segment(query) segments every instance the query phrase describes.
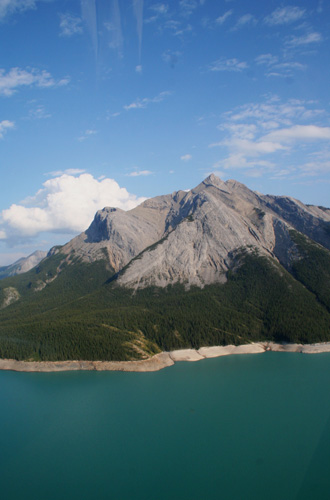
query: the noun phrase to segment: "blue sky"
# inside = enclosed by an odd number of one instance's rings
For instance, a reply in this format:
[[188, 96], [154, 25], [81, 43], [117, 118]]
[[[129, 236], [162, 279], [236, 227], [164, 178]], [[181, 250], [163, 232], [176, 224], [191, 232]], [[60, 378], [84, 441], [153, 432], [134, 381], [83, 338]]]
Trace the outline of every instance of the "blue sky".
[[330, 2], [313, 0], [295, 2], [254, 0], [174, 0], [165, 2], [150, 0], [0, 0], [0, 146], [1, 156], [0, 245], [0, 265], [5, 265], [38, 249], [48, 249], [55, 244], [62, 244], [87, 227], [98, 209], [115, 205], [127, 210], [148, 197], [194, 187], [213, 171], [223, 179], [235, 179], [262, 193], [289, 195], [311, 204], [330, 206], [330, 41]]

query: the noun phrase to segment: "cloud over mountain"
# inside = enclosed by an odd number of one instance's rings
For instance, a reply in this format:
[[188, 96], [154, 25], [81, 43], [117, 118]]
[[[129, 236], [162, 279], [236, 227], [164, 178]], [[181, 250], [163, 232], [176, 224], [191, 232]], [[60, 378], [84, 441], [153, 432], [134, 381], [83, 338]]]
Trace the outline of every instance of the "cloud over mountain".
[[46, 181], [37, 193], [18, 204], [14, 204], [2, 211], [0, 221], [2, 239], [17, 240], [35, 236], [42, 232], [71, 233], [82, 231], [89, 225], [96, 211], [106, 206], [112, 206], [127, 210], [131, 209], [146, 199], [139, 198], [119, 186], [117, 182], [112, 179], [106, 178], [102, 180], [95, 179], [92, 175], [85, 173], [76, 177], [72, 175], [64, 174]]

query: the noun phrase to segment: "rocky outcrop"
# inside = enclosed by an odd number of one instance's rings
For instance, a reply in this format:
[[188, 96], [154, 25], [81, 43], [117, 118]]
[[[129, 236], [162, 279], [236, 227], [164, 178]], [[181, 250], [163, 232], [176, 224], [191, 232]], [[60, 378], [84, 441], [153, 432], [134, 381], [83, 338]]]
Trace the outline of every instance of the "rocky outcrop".
[[3, 299], [1, 304], [0, 305], [0, 309], [3, 309], [13, 303], [20, 299], [20, 295], [17, 289], [13, 287], [8, 287], [3, 290]]
[[149, 199], [137, 207], [127, 212], [119, 209], [107, 207], [99, 211], [87, 231], [76, 237], [61, 249], [61, 253], [72, 255], [89, 263], [99, 259], [106, 259], [111, 267], [118, 275], [117, 284], [134, 288], [139, 288], [154, 285], [163, 287], [170, 283], [181, 282], [188, 286], [195, 285], [202, 287], [206, 284], [225, 281], [227, 272], [231, 265], [231, 255], [243, 248], [276, 258], [287, 269], [293, 260], [299, 258], [296, 247], [290, 236], [290, 230], [294, 229], [301, 232], [330, 249], [330, 210], [321, 207], [307, 206], [291, 197], [272, 196], [256, 193], [237, 181], [231, 180], [225, 182], [211, 174], [200, 184], [189, 192], [179, 191], [172, 194]]

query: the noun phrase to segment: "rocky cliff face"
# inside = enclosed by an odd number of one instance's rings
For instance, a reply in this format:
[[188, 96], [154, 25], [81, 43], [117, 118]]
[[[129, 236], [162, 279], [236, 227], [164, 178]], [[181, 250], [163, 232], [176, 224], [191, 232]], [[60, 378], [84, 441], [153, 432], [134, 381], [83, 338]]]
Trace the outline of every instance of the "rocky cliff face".
[[41, 251], [37, 251], [27, 257], [20, 259], [14, 263], [8, 266], [0, 268], [0, 279], [7, 277], [13, 276], [24, 273], [28, 271], [33, 268], [41, 262], [41, 260], [45, 258], [48, 252]]
[[131, 211], [125, 212], [119, 209], [106, 207], [98, 212], [88, 230], [65, 245], [61, 251], [68, 255], [74, 255], [88, 262], [106, 258], [113, 269], [118, 273], [118, 284], [134, 288], [142, 288], [150, 285], [163, 286], [178, 282], [202, 287], [206, 284], [225, 281], [226, 271], [230, 268], [232, 255], [243, 247], [252, 250], [257, 248], [260, 253], [276, 259], [288, 269], [293, 261], [299, 257], [290, 235], [290, 229], [298, 230], [330, 250], [330, 210], [322, 207], [307, 206], [293, 198], [263, 195], [252, 191], [242, 184], [232, 180], [224, 182], [212, 174], [190, 192], [179, 191], [172, 194], [149, 199]]

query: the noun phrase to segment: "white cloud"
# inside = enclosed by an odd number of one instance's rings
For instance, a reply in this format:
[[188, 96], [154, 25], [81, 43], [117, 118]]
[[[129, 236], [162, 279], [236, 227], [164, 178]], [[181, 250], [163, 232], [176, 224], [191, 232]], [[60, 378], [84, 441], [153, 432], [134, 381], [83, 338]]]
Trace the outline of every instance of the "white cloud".
[[157, 3], [157, 4], [152, 5], [148, 8], [158, 14], [165, 14], [168, 12], [168, 8], [169, 8], [168, 4], [161, 3]]
[[82, 142], [89, 138], [90, 137], [97, 134], [97, 131], [92, 129], [88, 129], [80, 136], [79, 136], [77, 140], [80, 142]]
[[0, 139], [3, 139], [5, 133], [10, 129], [14, 128], [14, 122], [8, 120], [4, 120], [0, 122]]
[[192, 159], [192, 155], [188, 154], [184, 154], [186, 155], [182, 155], [180, 158], [181, 160], [186, 162], [187, 161], [188, 161]]
[[142, 68], [143, 70], [142, 65], [138, 65], [135, 67], [135, 71], [138, 73], [142, 73]]
[[162, 55], [162, 59], [173, 68], [174, 68], [178, 61], [181, 56], [182, 56], [182, 52], [178, 51], [176, 51], [166, 50]]
[[104, 25], [106, 29], [109, 33], [110, 38], [109, 45], [110, 48], [116, 50], [119, 57], [122, 57], [123, 53], [123, 35], [121, 23], [121, 18], [119, 5], [118, 0], [113, 0], [111, 7], [111, 20], [105, 23]]
[[306, 163], [301, 166], [301, 170], [304, 177], [309, 176], [315, 176], [321, 174], [329, 174], [330, 172], [330, 161], [311, 161]]
[[280, 77], [288, 77], [293, 76], [295, 71], [301, 71], [306, 70], [306, 65], [300, 63], [295, 61], [286, 61], [280, 62], [278, 57], [268, 53], [269, 54], [262, 54], [255, 58], [256, 64], [266, 66], [267, 69], [266, 74], [267, 77], [273, 77], [271, 76]]
[[236, 30], [241, 28], [244, 26], [249, 25], [253, 25], [257, 24], [257, 21], [255, 17], [251, 14], [245, 14], [239, 18], [236, 24], [233, 29], [234, 30]]
[[[295, 99], [291, 99], [284, 103], [283, 104], [275, 94], [258, 103], [249, 103], [239, 107], [230, 112], [225, 114], [223, 117], [231, 122], [253, 121], [257, 127], [267, 127], [267, 124], [272, 123], [277, 123], [277, 126], [283, 125], [288, 126], [293, 124], [291, 120], [298, 119], [306, 119], [306, 113], [311, 111], [314, 115], [315, 109], [308, 109], [309, 104], [304, 101]], [[309, 114], [310, 119], [312, 115]]]
[[190, 16], [193, 12], [198, 6], [197, 1], [195, 0], [180, 0], [179, 5], [182, 11], [183, 15], [188, 16]]
[[126, 174], [126, 176], [130, 177], [147, 176], [152, 175], [153, 173], [152, 171], [146, 170], [142, 170], [140, 171], [136, 170], [130, 173]]
[[96, 179], [91, 175], [86, 173], [76, 177], [65, 174], [46, 181], [41, 189], [33, 196], [28, 198], [19, 204], [14, 204], [9, 208], [2, 211], [1, 216], [1, 232], [9, 240], [31, 238], [43, 232], [66, 233], [74, 233], [84, 231], [91, 222], [96, 211], [106, 206], [112, 206], [127, 210], [132, 209], [146, 198], [138, 198], [119, 186], [117, 182], [112, 179], [107, 178], [100, 181]]
[[209, 147], [223, 146], [227, 146], [236, 154], [243, 155], [247, 157], [255, 157], [260, 155], [273, 153], [277, 151], [286, 149], [287, 148], [278, 142], [272, 141], [271, 139], [267, 140], [256, 141], [245, 139], [241, 139], [234, 137], [226, 140], [211, 144]]
[[[223, 123], [217, 127], [224, 137], [208, 146], [221, 148], [224, 157], [215, 163], [214, 168], [227, 169], [239, 168], [247, 170], [254, 175], [262, 175], [271, 173], [277, 176], [281, 170], [281, 177], [287, 176], [289, 171], [297, 176], [311, 175], [317, 172], [328, 172], [330, 153], [327, 148], [330, 138], [330, 127], [310, 122], [324, 117], [325, 111], [316, 107], [316, 102], [292, 99], [282, 103], [277, 96], [269, 96], [264, 102], [247, 104], [223, 115]], [[315, 147], [324, 147], [319, 151], [315, 151]]]
[[36, 0], [1, 0], [0, 3], [0, 19], [4, 19], [5, 17], [15, 13], [16, 12], [22, 12], [26, 10], [33, 9], [36, 7]]
[[147, 8], [152, 12], [151, 16], [144, 19], [144, 23], [146, 23], [146, 24], [155, 22], [161, 18], [167, 15], [169, 8], [168, 4], [162, 3], [158, 3], [150, 6]]
[[65, 174], [75, 176], [73, 175], [78, 175], [86, 172], [85, 169], [74, 168], [70, 168], [72, 169], [60, 170], [49, 172], [46, 174], [44, 175], [49, 175], [53, 177], [57, 177], [61, 176]]
[[255, 62], [259, 65], [262, 65], [271, 66], [277, 63], [278, 63], [278, 57], [273, 55], [269, 53], [265, 54], [262, 54], [255, 58]]
[[258, 172], [270, 171], [274, 168], [275, 164], [271, 162], [265, 160], [261, 160], [257, 159], [247, 160], [243, 154], [232, 153], [224, 159], [217, 162], [213, 165], [213, 168], [217, 169], [221, 168], [225, 170], [236, 169], [242, 169], [246, 170], [258, 168]]
[[234, 10], [228, 10], [221, 16], [220, 16], [215, 20], [216, 24], [221, 25], [223, 25], [228, 18], [232, 15], [233, 11]]
[[163, 101], [165, 97], [166, 97], [172, 94], [168, 91], [164, 91], [159, 94], [153, 98], [148, 98], [138, 99], [130, 104], [123, 107], [126, 111], [134, 109], [140, 109], [145, 108], [151, 103], [157, 103]]
[[291, 77], [293, 76], [295, 71], [301, 71], [306, 70], [306, 66], [300, 63], [296, 62], [291, 62], [289, 63], [281, 63], [273, 66], [265, 75], [267, 77], [273, 77], [286, 78]]
[[66, 14], [60, 14], [60, 36], [66, 37], [70, 37], [74, 35], [81, 34], [83, 33], [82, 21], [81, 18], [80, 18], [69, 13], [64, 13]]
[[43, 105], [35, 105], [35, 106], [30, 108], [28, 118], [33, 119], [46, 119], [51, 117], [51, 114], [48, 113]]
[[35, 68], [27, 69], [21, 69], [15, 66], [6, 73], [4, 69], [0, 69], [0, 95], [9, 96], [13, 95], [17, 90], [17, 88], [24, 86], [35, 86], [43, 88], [67, 85], [69, 81], [67, 77], [58, 81], [54, 80], [51, 74], [45, 70], [41, 71]]
[[323, 38], [321, 34], [317, 32], [313, 32], [308, 34], [300, 36], [291, 36], [286, 42], [286, 46], [290, 48], [295, 48], [303, 46], [322, 42]]
[[190, 23], [184, 25], [181, 21], [174, 19], [168, 19], [160, 29], [160, 33], [163, 29], [169, 30], [170, 34], [174, 36], [178, 36], [182, 37], [186, 34], [189, 33], [189, 34], [193, 32], [193, 28], [191, 24], [188, 24]]
[[212, 71], [223, 71], [236, 72], [240, 72], [248, 68], [248, 64], [246, 62], [242, 62], [235, 58], [229, 59], [222, 58], [215, 61], [209, 66], [209, 70]]
[[276, 9], [268, 16], [264, 20], [265, 23], [269, 25], [282, 25], [289, 24], [298, 20], [302, 18], [305, 14], [305, 10], [295, 6], [288, 6], [284, 7], [280, 7]]
[[291, 127], [273, 131], [265, 136], [263, 140], [277, 141], [284, 142], [284, 143], [296, 141], [311, 141], [326, 140], [330, 140], [330, 127], [323, 127], [312, 125], [296, 125]]

